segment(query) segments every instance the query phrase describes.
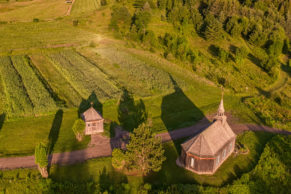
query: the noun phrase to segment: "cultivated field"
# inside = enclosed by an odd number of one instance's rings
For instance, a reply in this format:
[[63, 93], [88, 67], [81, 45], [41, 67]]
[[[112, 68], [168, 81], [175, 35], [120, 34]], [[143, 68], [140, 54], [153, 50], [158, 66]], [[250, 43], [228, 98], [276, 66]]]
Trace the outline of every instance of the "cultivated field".
[[100, 8], [101, 4], [101, 0], [75, 0], [75, 1], [72, 8], [71, 14], [76, 16], [77, 15], [87, 14], [92, 12]]
[[30, 22], [35, 18], [37, 18], [41, 20], [49, 20], [64, 16], [65, 16], [68, 9], [70, 5], [66, 4], [64, 0], [33, 0], [31, 1], [13, 1], [4, 3], [0, 3], [0, 21], [26, 21]]

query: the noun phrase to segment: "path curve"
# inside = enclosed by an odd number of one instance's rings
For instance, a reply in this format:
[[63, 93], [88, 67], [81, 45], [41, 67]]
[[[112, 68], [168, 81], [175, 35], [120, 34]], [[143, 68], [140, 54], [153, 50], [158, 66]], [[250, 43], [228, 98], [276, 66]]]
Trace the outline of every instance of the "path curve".
[[[82, 150], [78, 150], [70, 152], [56, 153], [50, 155], [49, 160], [49, 164], [56, 164], [61, 165], [79, 163], [94, 158], [111, 156], [112, 150], [116, 148], [124, 147], [125, 145], [121, 137], [127, 133], [121, 133], [116, 137], [111, 139], [98, 135], [93, 136], [91, 143], [88, 148]], [[157, 134], [158, 137], [161, 137], [162, 141], [165, 142], [191, 136], [197, 134], [207, 127], [210, 123], [208, 119], [204, 118], [196, 124], [192, 126], [175, 130], [173, 131]], [[36, 167], [35, 162], [34, 156], [26, 156], [22, 157], [16, 157], [0, 158], [0, 169], [32, 168]], [[234, 124], [230, 123], [230, 125], [234, 131], [234, 132], [238, 134], [242, 132], [247, 130], [256, 131], [262, 131], [274, 133], [281, 134], [291, 135], [291, 132], [281, 130], [274, 128], [252, 124], [240, 124], [236, 123]]]

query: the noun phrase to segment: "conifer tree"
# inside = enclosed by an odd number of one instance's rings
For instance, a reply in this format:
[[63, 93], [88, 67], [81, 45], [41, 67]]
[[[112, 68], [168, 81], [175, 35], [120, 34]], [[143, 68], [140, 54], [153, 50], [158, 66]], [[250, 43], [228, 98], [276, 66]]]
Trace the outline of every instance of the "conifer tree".
[[147, 125], [143, 123], [130, 134], [130, 142], [126, 147], [127, 149], [124, 154], [120, 149], [119, 151], [115, 150], [113, 152], [113, 156], [112, 161], [114, 166], [119, 168], [124, 166], [127, 170], [131, 171], [135, 171], [139, 172], [143, 176], [147, 175], [149, 172], [153, 171], [157, 172], [161, 169], [163, 161], [165, 161], [164, 150], [162, 144], [161, 139], [156, 137], [152, 132], [151, 128], [147, 126]]

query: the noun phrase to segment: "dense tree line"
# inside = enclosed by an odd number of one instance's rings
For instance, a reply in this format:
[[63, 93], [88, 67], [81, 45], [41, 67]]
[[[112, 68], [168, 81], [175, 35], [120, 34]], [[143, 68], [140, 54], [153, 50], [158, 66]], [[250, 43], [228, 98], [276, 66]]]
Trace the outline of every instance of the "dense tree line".
[[[171, 55], [176, 58], [183, 61], [188, 60], [191, 64], [197, 56], [188, 44], [188, 32], [198, 34], [207, 40], [212, 41], [218, 41], [226, 38], [228, 33], [232, 38], [243, 38], [254, 49], [263, 49], [266, 54], [254, 57], [258, 58], [258, 64], [261, 68], [272, 76], [276, 76], [276, 70], [279, 66], [278, 57], [281, 53], [290, 54], [290, 43], [289, 39], [291, 35], [291, 21], [289, 8], [290, 4], [288, 0], [279, 0], [274, 2], [269, 0], [260, 1], [244, 0], [233, 0], [229, 1], [215, 0], [188, 0], [184, 1], [178, 0], [157, 0], [157, 2], [149, 1], [135, 1], [134, 5], [138, 4], [141, 6], [135, 6], [135, 12], [130, 14], [130, 6], [118, 5], [113, 7], [112, 17], [110, 27], [123, 36], [136, 41], [154, 50], [153, 48], [163, 49], [166, 57], [171, 58]], [[175, 31], [170, 36], [167, 32], [164, 36], [157, 37], [153, 31], [147, 30], [147, 27], [151, 19], [151, 9], [157, 9], [161, 10], [161, 21], [166, 21], [173, 24]], [[242, 64], [244, 60], [247, 56], [246, 49], [242, 50], [238, 49], [235, 54], [235, 62]], [[147, 4], [146, 8], [142, 6]], [[224, 55], [228, 53], [219, 53]]]

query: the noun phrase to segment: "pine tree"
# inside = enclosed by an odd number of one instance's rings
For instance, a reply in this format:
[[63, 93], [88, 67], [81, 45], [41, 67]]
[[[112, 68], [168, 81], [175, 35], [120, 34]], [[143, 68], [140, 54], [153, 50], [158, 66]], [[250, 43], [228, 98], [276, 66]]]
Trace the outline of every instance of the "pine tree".
[[[162, 144], [161, 139], [156, 137], [152, 132], [152, 130], [147, 125], [143, 123], [137, 128], [133, 132], [130, 136], [130, 142], [126, 147], [127, 149], [124, 154], [121, 150], [117, 151], [117, 150], [113, 152], [113, 157], [112, 161], [114, 166], [119, 167], [124, 166], [127, 170], [132, 171], [138, 171], [141, 175], [146, 176], [149, 172], [153, 171], [157, 172], [161, 169], [163, 161], [165, 161], [164, 150]], [[119, 160], [122, 159], [122, 161]]]
[[222, 39], [222, 23], [218, 20], [212, 15], [207, 15], [207, 16], [205, 20], [206, 22], [205, 37], [208, 40], [218, 40]]

